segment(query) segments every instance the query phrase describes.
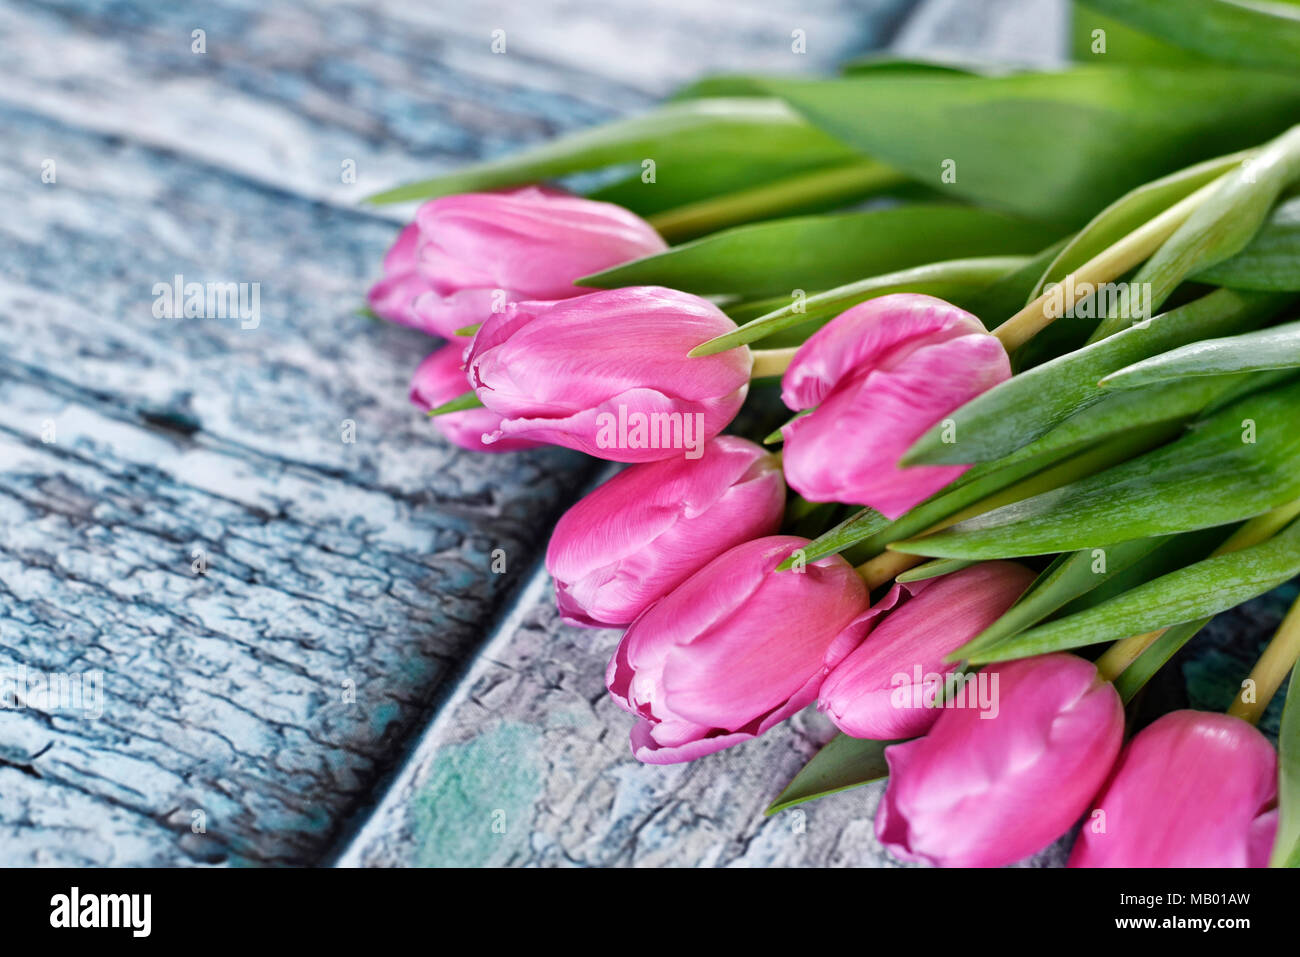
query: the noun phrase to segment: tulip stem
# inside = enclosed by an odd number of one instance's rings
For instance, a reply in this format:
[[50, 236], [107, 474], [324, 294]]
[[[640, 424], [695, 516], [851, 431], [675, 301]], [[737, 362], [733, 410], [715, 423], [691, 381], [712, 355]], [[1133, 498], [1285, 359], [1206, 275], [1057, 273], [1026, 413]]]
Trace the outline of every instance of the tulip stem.
[[666, 239], [674, 241], [704, 234], [722, 228], [822, 204], [857, 199], [867, 194], [905, 182], [907, 177], [882, 164], [867, 159], [848, 164], [811, 171], [754, 187], [686, 204], [648, 217], [650, 224]]
[[1049, 289], [999, 326], [993, 333], [1011, 353], [1068, 311], [1097, 285], [1113, 281], [1154, 254], [1219, 187], [1224, 177], [1219, 177], [1192, 193], [1102, 251], [1082, 265], [1061, 281], [1059, 289]]
[[[1251, 672], [1241, 691], [1235, 698], [1227, 713], [1254, 724], [1258, 723], [1270, 701], [1300, 657], [1300, 598], [1290, 609]], [[1244, 700], [1248, 691], [1253, 700]]]
[[759, 350], [752, 350], [753, 364], [751, 374], [752, 379], [781, 376], [789, 366], [799, 347], [790, 347], [777, 349]]
[[[1285, 527], [1300, 514], [1300, 499], [1291, 502], [1251, 519], [1242, 525], [1212, 553], [1211, 558], [1257, 545], [1271, 538]], [[1162, 629], [1129, 637], [1115, 642], [1096, 662], [1100, 673], [1105, 680], [1113, 681], [1144, 652], [1169, 629]]]
[[886, 551], [855, 567], [854, 571], [863, 579], [870, 591], [894, 579], [900, 574], [927, 560], [925, 557], [897, 552]]

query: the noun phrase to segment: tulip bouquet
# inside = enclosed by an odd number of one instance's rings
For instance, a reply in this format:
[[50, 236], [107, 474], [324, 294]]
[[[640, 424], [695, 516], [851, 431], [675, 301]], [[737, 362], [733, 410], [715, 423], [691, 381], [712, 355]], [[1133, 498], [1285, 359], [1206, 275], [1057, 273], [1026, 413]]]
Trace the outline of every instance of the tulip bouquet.
[[1300, 611], [1287, 615], [1226, 713], [1178, 709], [1152, 720], [1139, 707], [1144, 686], [1215, 615], [1300, 575], [1300, 78], [1284, 70], [1300, 58], [1300, 14], [1215, 0], [1175, 16], [1164, 0], [1096, 0], [1076, 13], [1085, 63], [1052, 73], [978, 71], [947, 64], [868, 59], [825, 81], [723, 76], [695, 84], [659, 110], [375, 198], [423, 202], [388, 254], [368, 302], [374, 314], [448, 340], [416, 368], [410, 396], [451, 443], [488, 454], [556, 444], [628, 466], [579, 501], [557, 524], [545, 556], [561, 616], [575, 626], [626, 629], [605, 673], [609, 694], [632, 717], [631, 752], [650, 765], [688, 761], [746, 742], [813, 703], [839, 730], [768, 811], [887, 777], [876, 836], [899, 859], [957, 866], [1005, 865], [1037, 852], [1081, 823], [1072, 866], [1300, 865], [1300, 682], [1293, 682], [1276, 744], [1255, 726], [1300, 656]]

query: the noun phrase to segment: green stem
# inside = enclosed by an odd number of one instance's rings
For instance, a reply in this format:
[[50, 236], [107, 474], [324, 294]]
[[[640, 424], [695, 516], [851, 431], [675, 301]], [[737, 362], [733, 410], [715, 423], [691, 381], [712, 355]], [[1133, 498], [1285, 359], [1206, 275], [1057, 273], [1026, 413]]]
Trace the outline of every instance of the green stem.
[[781, 349], [757, 350], [752, 350], [753, 362], [751, 374], [752, 379], [781, 376], [789, 365], [799, 347], [790, 347]]
[[1300, 657], [1300, 598], [1292, 606], [1265, 650], [1250, 673], [1248, 680], [1253, 683], [1254, 700], [1249, 702], [1243, 700], [1242, 694], [1237, 695], [1227, 713], [1245, 720], [1253, 724], [1257, 724], [1272, 698]]
[[863, 160], [847, 165], [812, 171], [755, 187], [698, 201], [650, 216], [647, 221], [667, 240], [675, 241], [696, 236], [729, 226], [765, 218], [816, 204], [851, 200], [907, 181], [903, 175], [879, 163]]

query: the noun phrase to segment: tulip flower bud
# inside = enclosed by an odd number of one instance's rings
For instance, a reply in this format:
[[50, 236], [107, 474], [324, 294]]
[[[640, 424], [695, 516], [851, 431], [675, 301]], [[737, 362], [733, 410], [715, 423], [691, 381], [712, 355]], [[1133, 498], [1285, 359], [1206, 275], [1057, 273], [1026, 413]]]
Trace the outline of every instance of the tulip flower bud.
[[[430, 354], [418, 366], [411, 383], [410, 398], [413, 403], [426, 411], [443, 404], [465, 393], [469, 387], [462, 365], [462, 356], [466, 347], [459, 343], [451, 343]], [[489, 445], [483, 442], [483, 434], [497, 431], [501, 417], [483, 408], [472, 408], [464, 411], [444, 414], [433, 418], [433, 425], [452, 443], [467, 450], [485, 452], [504, 452], [536, 447], [541, 443], [518, 439], [505, 439]]]
[[948, 707], [979, 707], [995, 717], [997, 687], [988, 685], [994, 671], [982, 681], [977, 674], [955, 679], [956, 665], [944, 663], [944, 658], [997, 620], [1031, 584], [1035, 576], [1030, 570], [1014, 562], [996, 561], [974, 565], [943, 576], [908, 584], [897, 584], [882, 604], [894, 607], [872, 630], [869, 637], [830, 673], [820, 692], [818, 706], [840, 730], [854, 737], [888, 740], [914, 737], [926, 733], [940, 715], [935, 696], [943, 697]]
[[844, 558], [831, 556], [789, 571], [773, 571], [795, 549], [809, 545], [808, 540], [791, 536], [772, 536], [747, 542], [726, 551], [646, 610], [627, 630], [607, 669], [606, 684], [621, 708], [639, 717], [631, 733], [632, 752], [640, 760], [654, 765], [688, 761], [756, 737], [813, 701], [825, 674], [856, 646], [867, 626], [869, 598], [864, 584]]
[[893, 519], [959, 477], [969, 466], [924, 466], [899, 468], [898, 461], [916, 439], [954, 410], [1011, 375], [1008, 355], [998, 339], [987, 332], [978, 318], [941, 300], [920, 294], [894, 294], [873, 299], [850, 308], [810, 337], [796, 353], [782, 380], [782, 399], [793, 411], [814, 410], [783, 427], [786, 481], [806, 499], [867, 505]]
[[548, 547], [545, 565], [555, 580], [558, 607], [565, 620], [573, 624], [600, 627], [622, 627], [700, 568], [737, 544], [776, 532], [784, 511], [785, 487], [777, 459], [753, 443], [735, 436], [720, 436], [707, 443], [700, 459], [675, 458], [630, 466], [577, 503], [558, 521]]
[[699, 343], [737, 327], [718, 307], [698, 297], [662, 287], [631, 287], [597, 292], [557, 302], [524, 302], [490, 317], [479, 330], [466, 360], [469, 382], [485, 406], [503, 417], [500, 428], [487, 441], [516, 437], [554, 443], [614, 461], [643, 462], [678, 456], [699, 459], [705, 444], [731, 421], [745, 399], [753, 357], [746, 347], [695, 359], [686, 354]]
[[999, 700], [996, 718], [976, 709], [943, 709], [927, 736], [885, 749], [890, 780], [876, 816], [876, 837], [898, 858], [942, 866], [991, 867], [1007, 865], [1037, 852], [1065, 833], [1080, 817], [1105, 780], [1121, 747], [1124, 722], [1123, 707], [1114, 686], [1101, 680], [1094, 664], [1073, 655], [1053, 654], [988, 666], [999, 673]]
[[1135, 736], [1125, 748], [1102, 795], [1085, 821], [1068, 863], [1072, 867], [1267, 867], [1276, 831], [1277, 761], [1274, 749], [1261, 732], [1243, 719], [1222, 714], [1182, 710], [1164, 715]]
[[369, 306], [380, 317], [448, 338], [459, 328], [482, 322], [512, 301], [563, 299], [582, 293], [572, 282], [582, 276], [667, 249], [666, 244], [648, 223], [624, 208], [535, 186], [496, 193], [469, 193], [438, 198], [424, 204], [384, 258], [384, 276], [369, 292]]

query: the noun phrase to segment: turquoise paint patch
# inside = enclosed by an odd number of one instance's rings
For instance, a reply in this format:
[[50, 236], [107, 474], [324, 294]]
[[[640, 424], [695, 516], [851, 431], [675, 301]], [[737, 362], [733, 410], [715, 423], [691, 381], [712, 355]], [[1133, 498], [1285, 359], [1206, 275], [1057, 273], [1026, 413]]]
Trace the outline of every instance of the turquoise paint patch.
[[517, 862], [527, 855], [532, 813], [543, 787], [545, 767], [537, 756], [542, 748], [539, 730], [518, 723], [500, 723], [464, 744], [446, 746], [438, 757], [412, 809], [412, 827], [416, 842], [415, 863], [419, 866], [499, 866]]

